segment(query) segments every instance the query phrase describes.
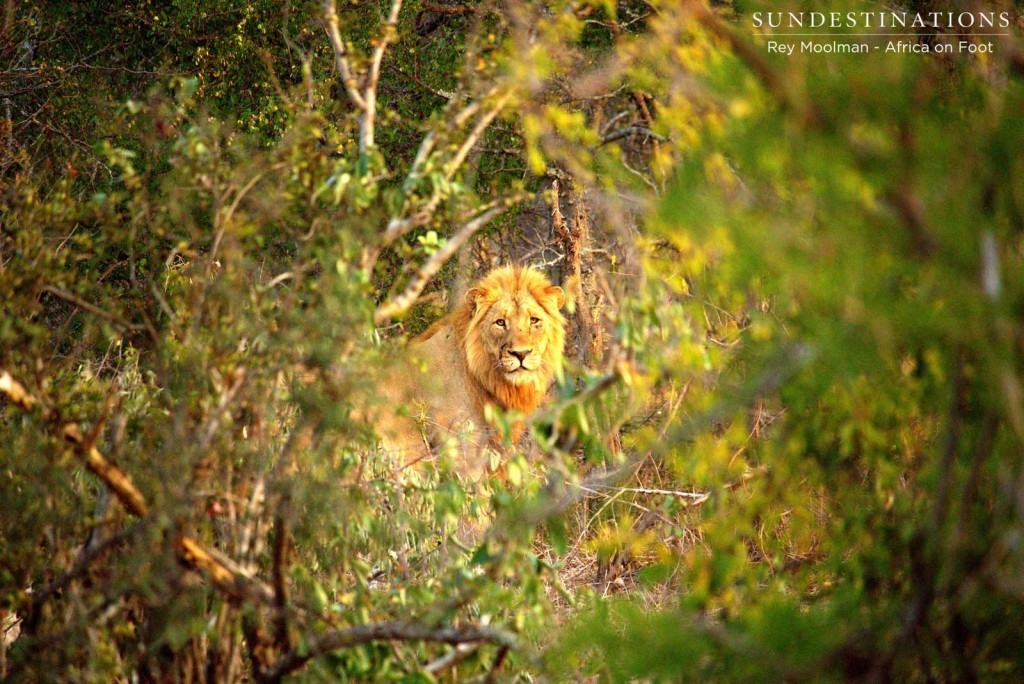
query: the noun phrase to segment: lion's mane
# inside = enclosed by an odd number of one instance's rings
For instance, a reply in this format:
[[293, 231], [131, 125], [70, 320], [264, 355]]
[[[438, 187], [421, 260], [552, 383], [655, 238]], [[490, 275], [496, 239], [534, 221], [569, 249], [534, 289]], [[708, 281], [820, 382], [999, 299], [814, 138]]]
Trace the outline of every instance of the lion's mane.
[[[492, 270], [469, 290], [453, 311], [410, 342], [409, 355], [411, 363], [397, 365], [380, 391], [388, 401], [375, 421], [377, 431], [406, 464], [431, 458], [433, 448], [454, 438], [459, 443], [459, 469], [469, 477], [478, 477], [483, 471], [482, 449], [488, 445], [495, 446], [493, 429], [486, 420], [488, 407], [526, 416], [542, 404], [562, 362], [565, 342], [565, 320], [560, 311], [565, 299], [561, 288], [554, 287], [543, 273], [531, 267], [506, 266]], [[514, 435], [521, 431], [521, 420], [513, 424]]]
[[[560, 288], [553, 287], [545, 275], [532, 267], [505, 266], [492, 270], [471, 289], [455, 310], [413, 341], [413, 345], [422, 345], [447, 327], [452, 329], [464, 360], [466, 375], [466, 390], [482, 413], [486, 402], [504, 410], [514, 410], [528, 415], [542, 403], [562, 361], [565, 342], [565, 320], [560, 311], [565, 297]], [[516, 383], [509, 381], [484, 343], [484, 326], [489, 309], [504, 299], [519, 303], [528, 300], [536, 303], [547, 319], [530, 342], [542, 351], [541, 365], [528, 382]]]

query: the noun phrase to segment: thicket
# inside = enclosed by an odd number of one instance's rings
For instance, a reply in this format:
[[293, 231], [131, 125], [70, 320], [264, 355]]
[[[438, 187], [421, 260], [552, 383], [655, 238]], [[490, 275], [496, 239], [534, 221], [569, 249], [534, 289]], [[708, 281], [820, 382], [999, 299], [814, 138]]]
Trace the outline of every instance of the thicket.
[[[1024, 373], [1024, 53], [1016, 24], [991, 55], [769, 55], [748, 20], [761, 3], [318, 2], [6, 3], [0, 36], [0, 212], [0, 674], [13, 680], [276, 681], [288, 675], [319, 679], [870, 680], [1020, 680], [1024, 666]], [[474, 276], [504, 261], [538, 264], [570, 291], [567, 369], [521, 443], [510, 446], [500, 478], [465, 483], [447, 466], [398, 474], [351, 405], [385, 377], [402, 340], [443, 313]], [[465, 549], [452, 534], [461, 520], [484, 515], [494, 521], [478, 545]]]

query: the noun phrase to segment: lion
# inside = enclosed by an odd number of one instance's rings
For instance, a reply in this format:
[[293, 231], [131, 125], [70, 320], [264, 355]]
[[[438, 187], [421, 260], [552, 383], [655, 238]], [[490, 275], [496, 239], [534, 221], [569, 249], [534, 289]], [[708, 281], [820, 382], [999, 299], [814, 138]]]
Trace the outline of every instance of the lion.
[[457, 450], [457, 471], [467, 479], [478, 480], [488, 469], [487, 447], [499, 448], [496, 430], [487, 420], [495, 410], [510, 412], [519, 419], [513, 425], [513, 440], [522, 432], [522, 419], [540, 406], [544, 401], [563, 360], [566, 321], [560, 311], [565, 301], [565, 292], [534, 267], [506, 266], [493, 269], [471, 288], [454, 310], [409, 343], [410, 364], [424, 370], [420, 373], [401, 365], [382, 391], [393, 404], [405, 406], [412, 411], [381, 412], [376, 431], [406, 466], [432, 459], [437, 448], [454, 440]]

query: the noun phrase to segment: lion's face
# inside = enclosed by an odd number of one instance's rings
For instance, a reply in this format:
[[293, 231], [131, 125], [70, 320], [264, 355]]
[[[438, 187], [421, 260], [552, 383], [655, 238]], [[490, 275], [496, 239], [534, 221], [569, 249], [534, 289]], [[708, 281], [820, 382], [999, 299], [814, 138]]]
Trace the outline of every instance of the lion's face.
[[531, 295], [519, 298], [506, 294], [488, 308], [481, 321], [482, 339], [489, 357], [494, 359], [496, 365], [507, 381], [516, 384], [532, 380], [533, 376], [543, 364], [544, 357], [552, 338], [546, 329], [555, 324], [551, 317]]
[[470, 369], [493, 391], [495, 384], [531, 387], [540, 391], [546, 390], [554, 376], [563, 354], [565, 335], [565, 321], [559, 310], [565, 301], [562, 288], [552, 286], [543, 274], [531, 268], [504, 267], [493, 271], [467, 293], [467, 303], [474, 309], [465, 343]]

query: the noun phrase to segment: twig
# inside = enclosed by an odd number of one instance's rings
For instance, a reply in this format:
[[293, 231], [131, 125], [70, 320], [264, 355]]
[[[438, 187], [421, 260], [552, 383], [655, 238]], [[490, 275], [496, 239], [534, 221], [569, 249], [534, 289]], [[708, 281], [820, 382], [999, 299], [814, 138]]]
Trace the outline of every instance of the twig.
[[450, 652], [424, 666], [423, 671], [435, 676], [443, 672], [457, 664], [480, 649], [480, 644], [474, 644], [464, 643], [458, 645]]
[[[381, 252], [396, 240], [430, 221], [442, 200], [441, 187], [435, 187], [429, 199], [424, 203], [403, 208], [401, 212], [391, 217], [378, 242], [366, 248], [362, 261], [362, 269], [371, 273]], [[484, 131], [504, 107], [512, 92], [506, 92], [480, 120], [445, 167], [445, 180], [450, 182]], [[408, 196], [422, 176], [430, 156], [437, 144], [441, 130], [434, 129], [425, 135], [402, 185], [403, 193]], [[458, 129], [479, 112], [482, 106], [481, 102], [495, 95], [497, 91], [496, 87], [454, 115], [444, 117], [448, 122], [444, 128], [446, 133]], [[444, 111], [446, 115], [453, 110], [457, 99], [454, 94]]]
[[307, 111], [313, 111], [315, 104], [315, 97], [311, 73], [311, 61], [307, 52], [293, 39], [290, 28], [291, 12], [292, 14], [291, 0], [286, 0], [283, 15], [282, 36], [287, 46], [298, 58], [302, 65], [302, 71], [303, 83], [305, 91]]
[[41, 590], [34, 591], [24, 613], [29, 632], [35, 633], [35, 622], [39, 615], [39, 609], [52, 597], [61, 593], [72, 582], [85, 573], [93, 562], [101, 557], [113, 548], [136, 536], [145, 529], [145, 521], [139, 521], [102, 541], [94, 546], [85, 549], [74, 565], [59, 578], [53, 581]]
[[[549, 475], [544, 496], [515, 516], [499, 516], [485, 534], [488, 539], [499, 539], [508, 534], [510, 529], [537, 525], [560, 513], [576, 502], [588, 495], [587, 490], [613, 485], [635, 469], [650, 453], [626, 459], [619, 467], [589, 475], [577, 484], [565, 481], [562, 474], [554, 471]], [[672, 430], [669, 438], [662, 440], [661, 444], [675, 444], [686, 443], [704, 426], [711, 424], [729, 414], [737, 402], [753, 396], [759, 396], [777, 386], [807, 359], [808, 355], [802, 346], [796, 345], [786, 350], [777, 367], [773, 367], [743, 390], [734, 394], [733, 401], [720, 403]], [[615, 372], [581, 394], [590, 396], [616, 385], [620, 375]], [[763, 467], [748, 471], [738, 480], [723, 487], [727, 490], [735, 489], [760, 472], [765, 471]], [[575, 401], [574, 397], [551, 411], [554, 415]]]
[[417, 85], [434, 96], [443, 100], [448, 101], [454, 97], [454, 93], [441, 91], [432, 87], [420, 79], [415, 72], [410, 73], [397, 66], [388, 64], [388, 68], [393, 72], [410, 79]]
[[601, 137], [601, 146], [628, 136], [643, 136], [659, 142], [668, 142], [668, 138], [655, 133], [648, 128], [641, 126], [628, 126]]
[[[381, 245], [386, 246], [411, 231], [429, 221], [442, 199], [440, 189], [436, 187], [430, 198], [416, 213], [406, 217], [395, 217], [390, 220], [381, 238]], [[507, 93], [500, 97], [491, 110], [484, 114], [452, 158], [445, 166], [445, 180], [451, 181], [471, 150], [485, 130], [505, 106], [511, 93]], [[435, 133], [431, 132], [425, 137], [412, 166], [412, 170], [403, 184], [403, 189], [407, 192], [422, 174], [422, 168], [436, 143]], [[454, 127], [459, 126], [479, 110], [480, 104], [474, 103], [464, 109], [453, 122]]]
[[[266, 170], [258, 173], [243, 186], [236, 194], [234, 200], [223, 215], [218, 214], [215, 218], [215, 223], [217, 227], [214, 241], [209, 254], [207, 268], [207, 276], [208, 278], [213, 264], [216, 260], [216, 255], [224, 235], [225, 229], [244, 196], [270, 171]], [[281, 165], [275, 165], [274, 170]]]
[[445, 178], [450, 181], [466, 158], [472, 148], [484, 132], [503, 109], [508, 102], [512, 93], [508, 91], [499, 97], [490, 110], [482, 116], [472, 131], [467, 137], [460, 148], [445, 167]]
[[[586, 528], [589, 529], [593, 522], [599, 518], [601, 513], [608, 507], [617, 501], [622, 494], [626, 493], [627, 490], [609, 486], [599, 486], [595, 489], [586, 488], [588, 494], [604, 498], [606, 501], [597, 512], [591, 515]], [[653, 511], [649, 508], [640, 504], [635, 501], [624, 500], [621, 502], [632, 508], [639, 510], [645, 515], [653, 515], [657, 517], [667, 524], [672, 524], [669, 520], [659, 513]], [[616, 490], [616, 494], [608, 494], [599, 490], [605, 488]], [[582, 487], [579, 485], [574, 485], [570, 484], [570, 486]]]
[[[408, 192], [421, 176], [424, 165], [436, 145], [437, 137], [437, 131], [430, 131], [424, 138], [411, 165], [409, 174], [403, 184], [403, 191]], [[478, 100], [466, 106], [457, 114], [451, 118], [448, 126], [448, 130], [454, 130], [461, 126], [479, 111], [481, 104]]]
[[687, 492], [683, 491], [636, 487], [622, 487], [606, 484], [593, 485], [600, 489], [608, 489], [623, 492], [668, 496], [699, 501], [704, 501], [711, 495], [706, 492]]

